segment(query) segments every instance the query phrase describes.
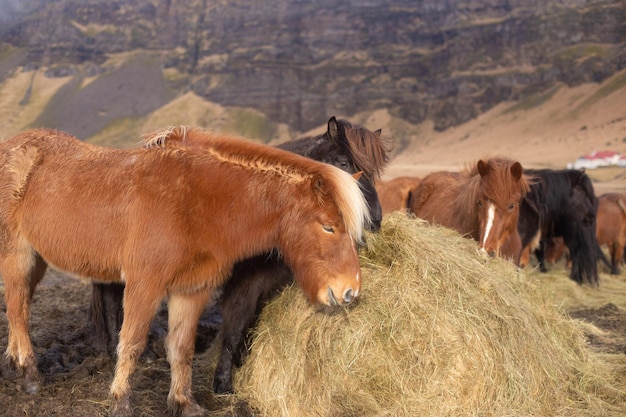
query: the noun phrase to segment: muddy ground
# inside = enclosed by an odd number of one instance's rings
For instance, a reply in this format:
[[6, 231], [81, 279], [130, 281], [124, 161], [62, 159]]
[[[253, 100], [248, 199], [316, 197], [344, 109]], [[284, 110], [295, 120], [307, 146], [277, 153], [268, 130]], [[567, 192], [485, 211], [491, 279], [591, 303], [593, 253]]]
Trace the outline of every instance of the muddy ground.
[[[19, 375], [3, 363], [0, 385], [0, 416], [107, 416], [109, 407], [108, 390], [113, 377], [115, 362], [108, 354], [95, 350], [89, 340], [89, 334], [85, 331], [91, 288], [89, 282], [69, 277], [53, 270], [48, 273], [38, 288], [33, 301], [31, 317], [31, 335], [44, 383], [39, 393], [32, 395], [26, 394], [21, 388]], [[148, 347], [132, 379], [133, 393], [132, 400], [136, 416], [166, 416], [166, 399], [169, 388], [169, 367], [164, 357], [163, 340], [152, 331]], [[212, 416], [228, 416], [247, 417], [255, 415], [248, 407], [228, 395], [216, 396], [211, 391], [212, 373], [205, 371], [212, 368], [207, 362], [213, 362], [213, 355], [207, 353], [215, 340], [220, 323], [219, 316], [214, 308], [207, 308], [200, 324], [196, 358], [194, 364], [194, 391], [197, 401], [212, 412]], [[603, 331], [603, 336], [588, 335], [591, 348], [607, 353], [626, 353], [626, 312], [611, 303], [598, 308], [580, 309], [569, 312], [572, 317], [590, 322]], [[5, 314], [0, 319], [0, 349], [6, 349], [8, 332]], [[166, 327], [166, 315], [163, 308], [155, 320], [156, 327]], [[3, 295], [0, 299], [0, 308], [6, 312]], [[2, 294], [5, 289], [0, 285]]]

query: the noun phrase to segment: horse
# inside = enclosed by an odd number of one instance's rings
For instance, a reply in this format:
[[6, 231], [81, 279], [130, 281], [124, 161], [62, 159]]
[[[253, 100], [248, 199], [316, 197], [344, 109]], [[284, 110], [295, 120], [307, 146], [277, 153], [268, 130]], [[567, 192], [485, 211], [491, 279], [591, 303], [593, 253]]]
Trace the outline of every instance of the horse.
[[[569, 252], [562, 237], [553, 237], [546, 240], [544, 259], [548, 264], [555, 264], [559, 262], [564, 255], [566, 259], [566, 267], [571, 267]], [[524, 248], [520, 257], [519, 267], [523, 269], [530, 263], [531, 248], [533, 250], [538, 247], [538, 242], [530, 245]]]
[[412, 190], [409, 202], [409, 209], [414, 215], [427, 221], [451, 228], [478, 241], [480, 249], [492, 256], [501, 255], [518, 262], [519, 251], [510, 253], [502, 251], [504, 242], [512, 235], [517, 234], [516, 227], [518, 217], [519, 203], [529, 190], [529, 179], [524, 175], [521, 163], [505, 158], [492, 158], [480, 161], [460, 172], [441, 171], [432, 173], [424, 177], [416, 188]]
[[626, 248], [626, 196], [620, 193], [606, 193], [598, 197], [598, 205], [596, 223], [596, 236], [599, 246], [607, 245], [609, 249], [611, 263], [610, 274], [620, 274], [619, 265], [623, 258], [624, 249]]
[[591, 180], [583, 170], [568, 169], [562, 170], [542, 169], [538, 170], [525, 170], [525, 174], [534, 176], [536, 180], [531, 186], [530, 192], [521, 200], [518, 230], [524, 250], [533, 249], [532, 241], [538, 242], [538, 246], [534, 251], [537, 257], [541, 271], [546, 273], [545, 256], [548, 242], [555, 237], [561, 237], [569, 250], [572, 266], [570, 277], [579, 284], [587, 283], [593, 286], [598, 286], [597, 261], [603, 258], [595, 235], [596, 225], [596, 214], [598, 203]]
[[[293, 273], [274, 251], [237, 262], [234, 267], [222, 290], [222, 295], [219, 300], [222, 323], [220, 330], [220, 354], [213, 381], [213, 388], [216, 393], [232, 393], [232, 367], [241, 365], [248, 351], [245, 341], [250, 329], [254, 326], [264, 305], [294, 280]], [[388, 151], [389, 145], [380, 130], [372, 131], [351, 122], [332, 117], [328, 120], [326, 133], [283, 143], [277, 147], [339, 168], [351, 174], [363, 172], [358, 181], [369, 207], [371, 221], [366, 225], [371, 232], [379, 230], [382, 218], [381, 206], [374, 184], [389, 161]], [[95, 331], [97, 344], [115, 345], [122, 316], [121, 308], [123, 285], [93, 283], [90, 325]], [[205, 144], [197, 138], [186, 137], [184, 145], [201, 151]], [[168, 138], [166, 145], [173, 142], [173, 138]]]
[[[355, 179], [340, 169], [278, 149], [237, 138], [178, 127], [157, 133], [148, 142], [154, 146], [120, 150], [87, 144], [66, 133], [43, 129], [28, 130], [0, 144], [0, 275], [4, 278], [9, 335], [6, 357], [22, 371], [26, 392], [36, 393], [41, 382], [28, 332], [30, 299], [49, 264], [81, 277], [125, 284], [123, 303], [124, 315], [117, 350], [117, 363], [110, 391], [113, 402], [111, 416], [132, 416], [130, 377], [145, 346], [150, 324], [162, 300], [167, 297], [169, 328], [165, 343], [171, 371], [171, 385], [167, 400], [168, 409], [176, 415], [189, 416], [204, 415], [205, 411], [194, 399], [191, 388], [191, 368], [198, 319], [207, 302], [228, 277], [236, 261], [276, 249], [311, 303], [331, 307], [346, 306], [360, 295], [361, 275], [357, 244], [362, 241], [364, 225], [370, 220], [367, 204]], [[207, 144], [200, 152], [181, 145], [159, 146], [164, 141], [184, 137], [205, 137]]]
[[376, 183], [376, 190], [378, 194], [382, 208], [383, 215], [389, 214], [396, 211], [407, 211], [410, 191], [418, 186], [421, 179], [417, 177], [407, 176], [403, 176], [393, 178], [387, 181], [380, 181]]

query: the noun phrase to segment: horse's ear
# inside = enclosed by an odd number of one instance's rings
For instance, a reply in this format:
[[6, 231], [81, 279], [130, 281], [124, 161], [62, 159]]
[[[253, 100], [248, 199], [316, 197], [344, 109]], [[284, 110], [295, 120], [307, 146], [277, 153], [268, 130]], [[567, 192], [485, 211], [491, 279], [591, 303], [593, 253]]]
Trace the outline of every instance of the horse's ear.
[[576, 173], [573, 183], [573, 187], [574, 186], [578, 185], [584, 182], [584, 178], [586, 175], [585, 169], [583, 168], [581, 168], [578, 173]]
[[479, 173], [481, 177], [483, 177], [489, 173], [490, 168], [488, 163], [483, 161], [484, 160], [479, 160], [477, 164], [477, 168]]
[[520, 180], [523, 174], [523, 169], [521, 163], [520, 163], [516, 161], [511, 167], [510, 170], [512, 175], [515, 179], [516, 180]]
[[373, 132], [376, 136], [380, 137], [382, 133], [382, 129], [377, 129], [377, 130]]
[[334, 115], [328, 120], [327, 127], [327, 132], [330, 139], [334, 141], [338, 138], [339, 134], [339, 130], [337, 121]]
[[320, 175], [315, 175], [311, 181], [311, 186], [317, 198], [319, 206], [324, 205], [325, 197], [327, 193], [327, 185], [324, 178]]
[[352, 176], [356, 181], [360, 181], [359, 180], [362, 176], [363, 175], [363, 171], [359, 171], [353, 174], [352, 175]]

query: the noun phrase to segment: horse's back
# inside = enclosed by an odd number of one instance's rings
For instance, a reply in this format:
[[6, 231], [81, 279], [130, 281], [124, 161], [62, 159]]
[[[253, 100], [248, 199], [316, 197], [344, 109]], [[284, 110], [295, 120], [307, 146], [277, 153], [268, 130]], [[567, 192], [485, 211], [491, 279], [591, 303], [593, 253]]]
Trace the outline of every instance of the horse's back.
[[[102, 278], [119, 277], [119, 269], [111, 268], [120, 236], [113, 231], [124, 225], [109, 201], [103, 197], [108, 187], [102, 187], [103, 178], [108, 175], [102, 167], [94, 166], [86, 156], [90, 154], [91, 146], [83, 143], [67, 134], [50, 130], [38, 129], [24, 132], [2, 143], [0, 147], [0, 158], [4, 159], [3, 168], [0, 172], [0, 210], [4, 213], [0, 220], [4, 229], [1, 245], [8, 251], [22, 252], [26, 263], [28, 253], [38, 253], [47, 261], [62, 269], [73, 270], [80, 275]], [[109, 191], [109, 198], [118, 198], [119, 191]], [[99, 265], [95, 266], [91, 259], [100, 259]], [[76, 270], [75, 265], [82, 265], [82, 269]]]
[[382, 207], [383, 216], [395, 211], [405, 211], [408, 207], [408, 201], [410, 192], [419, 185], [421, 179], [416, 177], [403, 176], [401, 177], [397, 177], [387, 181], [377, 183], [376, 188]]
[[410, 211], [418, 217], [428, 221], [438, 223], [448, 227], [449, 220], [446, 215], [452, 206], [456, 194], [456, 190], [462, 176], [459, 173], [443, 171], [430, 174], [423, 178], [417, 186], [410, 191], [411, 195], [408, 204]]

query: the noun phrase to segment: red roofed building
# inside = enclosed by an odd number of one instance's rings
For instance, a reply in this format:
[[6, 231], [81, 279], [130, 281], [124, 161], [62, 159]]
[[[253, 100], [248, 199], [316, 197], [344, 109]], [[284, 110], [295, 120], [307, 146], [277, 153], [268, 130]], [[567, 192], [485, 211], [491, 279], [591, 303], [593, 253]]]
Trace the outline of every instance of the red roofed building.
[[585, 168], [592, 169], [605, 166], [612, 166], [621, 165], [621, 163], [626, 164], [626, 159], [620, 162], [621, 156], [619, 153], [612, 151], [594, 151], [587, 155], [582, 156], [575, 161], [572, 167], [575, 169]]

